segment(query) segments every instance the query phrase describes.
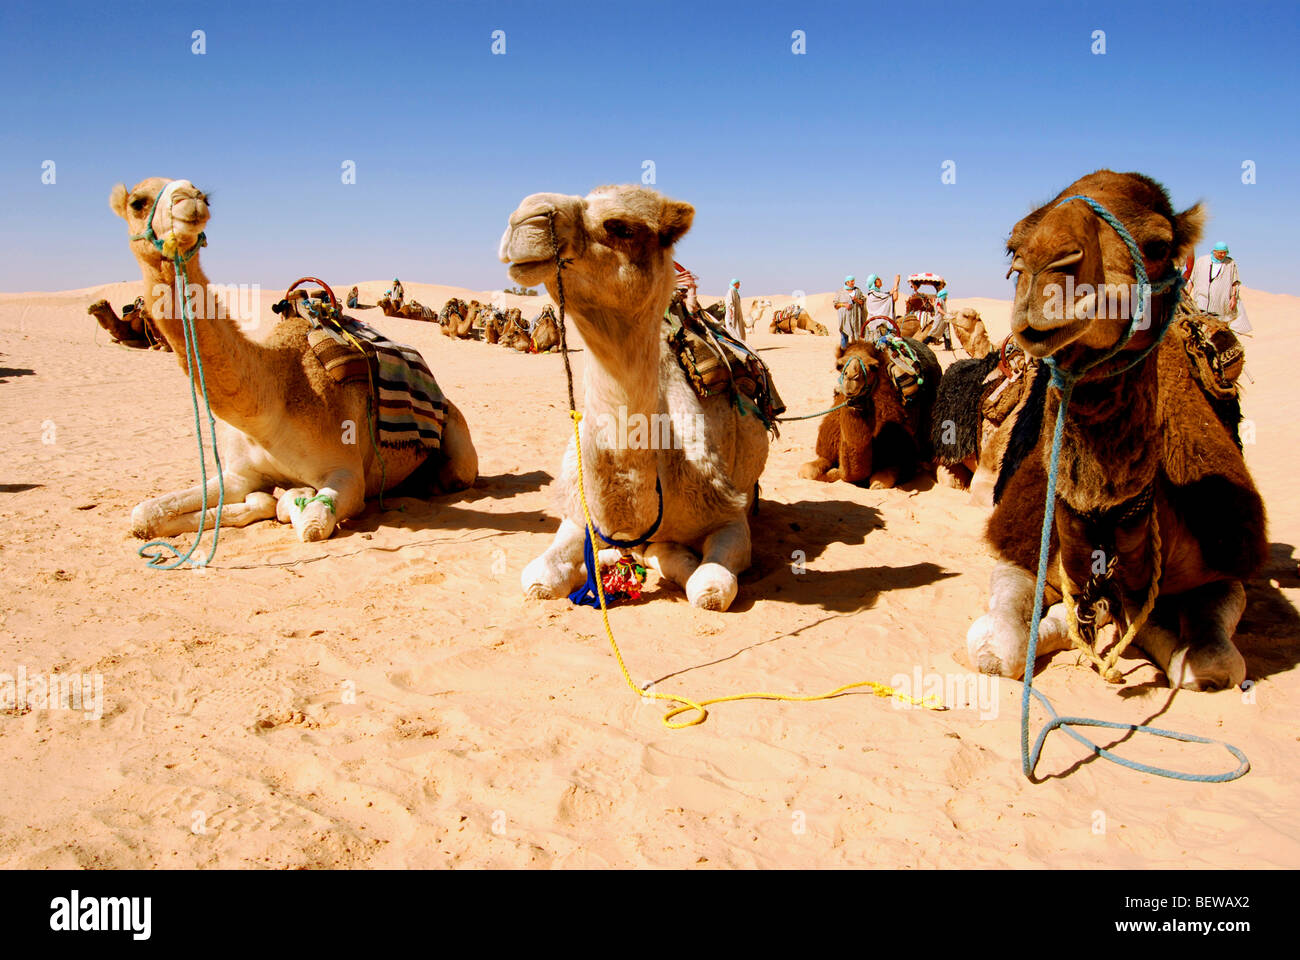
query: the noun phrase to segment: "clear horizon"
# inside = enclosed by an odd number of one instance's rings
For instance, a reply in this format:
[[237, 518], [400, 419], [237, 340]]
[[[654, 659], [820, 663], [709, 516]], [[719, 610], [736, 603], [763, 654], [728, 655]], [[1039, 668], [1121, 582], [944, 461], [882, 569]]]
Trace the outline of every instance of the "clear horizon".
[[[1282, 292], [1294, 245], [1285, 229], [1300, 215], [1300, 153], [1295, 119], [1297, 15], [1291, 4], [1149, 6], [918, 5], [902, 10], [835, 4], [751, 4], [733, 10], [665, 2], [646, 12], [591, 4], [344, 4], [328, 0], [301, 14], [284, 5], [184, 9], [134, 4], [91, 10], [75, 4], [9, 4], [0, 11], [0, 52], [7, 93], [0, 115], [3, 130], [0, 291], [59, 290], [139, 278], [122, 223], [107, 207], [111, 187], [157, 175], [189, 179], [215, 195], [205, 269], [218, 282], [265, 282], [277, 275], [404, 279], [487, 290], [511, 285], [494, 253], [506, 217], [524, 195], [541, 190], [581, 194], [605, 182], [642, 182], [645, 161], [653, 161], [656, 189], [696, 205], [696, 223], [676, 252], [711, 291], [737, 276], [749, 294], [831, 291], [845, 274], [941, 272], [955, 297], [1010, 297], [1002, 242], [1015, 219], [1098, 166], [1145, 172], [1167, 185], [1177, 210], [1204, 200], [1211, 218], [1199, 253], [1221, 238], [1230, 244], [1246, 287]], [[792, 53], [796, 29], [806, 34], [806, 54]], [[1093, 54], [1095, 30], [1105, 30], [1105, 54]], [[496, 30], [504, 31], [505, 55], [492, 54]], [[192, 53], [195, 30], [203, 30], [206, 53]], [[341, 182], [346, 161], [355, 163], [355, 184]], [[1256, 183], [1243, 183], [1243, 163], [1253, 163]], [[947, 161], [955, 165], [955, 183], [941, 182]]]

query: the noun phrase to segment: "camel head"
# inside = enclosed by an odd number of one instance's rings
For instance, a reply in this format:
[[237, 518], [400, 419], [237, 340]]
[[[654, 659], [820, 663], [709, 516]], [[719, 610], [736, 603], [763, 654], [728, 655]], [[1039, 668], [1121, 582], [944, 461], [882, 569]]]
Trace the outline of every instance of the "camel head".
[[174, 235], [177, 247], [183, 254], [196, 249], [210, 216], [208, 196], [187, 180], [173, 180], [155, 177], [142, 181], [129, 191], [121, 182], [114, 187], [110, 196], [110, 206], [127, 224], [132, 241], [132, 251], [140, 263], [158, 268], [165, 257], [144, 234], [151, 224], [155, 236], [162, 242]]
[[613, 344], [628, 336], [628, 323], [641, 322], [655, 332], [674, 287], [673, 245], [690, 229], [695, 211], [691, 205], [666, 198], [656, 191], [638, 185], [599, 187], [585, 197], [540, 193], [527, 197], [510, 217], [500, 245], [499, 258], [509, 266], [511, 280], [528, 287], [544, 283], [553, 297], [557, 297], [555, 256], [550, 229], [552, 215], [560, 255], [572, 261], [563, 272], [564, 296], [585, 336], [602, 331]]
[[871, 397], [885, 372], [881, 357], [873, 344], [858, 340], [837, 348], [836, 367], [839, 374], [839, 390], [848, 401], [864, 401]]
[[[1086, 195], [1104, 206], [1122, 222], [1136, 242], [1151, 284], [1158, 284], [1193, 248], [1201, 235], [1206, 215], [1199, 204], [1176, 215], [1162, 185], [1141, 174], [1101, 170], [1075, 181], [1052, 201], [1029, 214], [1013, 227], [1006, 246], [1012, 258], [1010, 273], [1018, 273], [1011, 325], [1016, 342], [1035, 359], [1056, 355], [1068, 369], [1090, 352], [1111, 349], [1127, 331], [1136, 302], [1136, 275], [1129, 249], [1115, 230], [1082, 200], [1059, 204], [1067, 196]], [[1151, 295], [1142, 330], [1137, 331], [1128, 346], [1134, 350], [1150, 344], [1155, 320], [1174, 306], [1171, 290]]]

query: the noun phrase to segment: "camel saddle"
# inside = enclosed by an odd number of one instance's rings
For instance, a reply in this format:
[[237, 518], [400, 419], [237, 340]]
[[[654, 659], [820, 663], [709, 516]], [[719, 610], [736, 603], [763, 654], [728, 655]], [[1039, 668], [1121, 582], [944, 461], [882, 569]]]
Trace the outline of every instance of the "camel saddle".
[[311, 327], [307, 334], [308, 345], [330, 378], [339, 384], [364, 383], [370, 388], [371, 415], [375, 418], [375, 439], [378, 445], [391, 448], [418, 447], [430, 452], [438, 450], [447, 414], [446, 400], [420, 354], [414, 348], [389, 340], [373, 327], [347, 316], [319, 290], [319, 296], [309, 296], [305, 290], [298, 290], [295, 296], [273, 305], [273, 311], [284, 316], [292, 313], [307, 321]]
[[1173, 328], [1181, 340], [1190, 362], [1192, 374], [1204, 392], [1212, 399], [1235, 399], [1239, 393], [1238, 381], [1244, 369], [1244, 348], [1229, 324], [1213, 314], [1204, 313], [1190, 306], [1190, 301], [1186, 298], [1179, 304]]
[[700, 400], [713, 396], [729, 393], [743, 412], [755, 412], [773, 434], [777, 431], [776, 420], [786, 409], [777, 392], [768, 367], [751, 348], [732, 336], [705, 311], [691, 313], [680, 298], [675, 298], [664, 314], [665, 339]]

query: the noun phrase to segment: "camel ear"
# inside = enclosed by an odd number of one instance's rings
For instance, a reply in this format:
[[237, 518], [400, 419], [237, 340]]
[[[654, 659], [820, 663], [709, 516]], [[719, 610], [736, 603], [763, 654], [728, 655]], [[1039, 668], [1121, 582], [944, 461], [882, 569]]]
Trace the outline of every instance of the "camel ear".
[[122, 183], [118, 183], [113, 189], [110, 195], [109, 201], [111, 209], [119, 216], [125, 220], [127, 217], [127, 202], [128, 192], [126, 186]]
[[1196, 245], [1202, 238], [1208, 215], [1202, 204], [1198, 203], [1175, 217], [1173, 247], [1174, 251], [1173, 260], [1174, 264], [1180, 264], [1192, 253]]
[[847, 349], [845, 345], [839, 345], [836, 350], [836, 361], [840, 360], [845, 354]]
[[661, 213], [660, 220], [659, 239], [662, 247], [671, 247], [689, 230], [693, 222], [694, 208], [690, 204], [682, 202], [669, 200], [664, 203]]

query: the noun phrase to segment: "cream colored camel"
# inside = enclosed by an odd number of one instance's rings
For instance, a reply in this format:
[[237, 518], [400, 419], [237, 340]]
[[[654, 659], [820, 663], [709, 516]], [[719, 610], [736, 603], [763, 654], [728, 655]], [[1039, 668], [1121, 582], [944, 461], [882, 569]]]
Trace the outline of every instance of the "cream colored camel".
[[[294, 316], [284, 317], [260, 339], [249, 338], [227, 314], [219, 297], [210, 292], [197, 247], [210, 214], [204, 194], [187, 181], [150, 178], [129, 189], [119, 183], [110, 196], [110, 207], [127, 222], [132, 251], [142, 269], [150, 314], [188, 375], [182, 318], [175, 299], [176, 268], [144, 237], [151, 211], [154, 234], [191, 255], [186, 267], [198, 314], [194, 325], [211, 408], [218, 420], [217, 440], [222, 459], [226, 501], [221, 524], [235, 527], [276, 516], [288, 520], [288, 503], [298, 496], [329, 498], [310, 502], [294, 524], [302, 540], [325, 539], [339, 522], [362, 512], [365, 498], [391, 488], [414, 474], [432, 491], [445, 492], [469, 487], [477, 475], [477, 459], [466, 421], [450, 402], [440, 450], [434, 459], [417, 450], [383, 449], [384, 477], [366, 433], [368, 388], [364, 385], [337, 386], [315, 359], [307, 343], [308, 322]], [[141, 538], [164, 537], [198, 530], [204, 487], [200, 486], [143, 502], [132, 511], [132, 532]], [[215, 522], [218, 480], [215, 476], [207, 484], [208, 526]], [[280, 505], [270, 491], [285, 490]]]
[[757, 330], [764, 317], [768, 310], [772, 309], [774, 303], [769, 299], [764, 298], [762, 299], [756, 298], [751, 301], [750, 310], [750, 316], [749, 320], [751, 329]]
[[[588, 350], [581, 429], [584, 477], [594, 522], [604, 534], [627, 541], [645, 537], [652, 530], [659, 507], [655, 481], [662, 488], [662, 521], [639, 554], [664, 578], [683, 587], [692, 605], [725, 611], [737, 593], [737, 575], [751, 564], [751, 541], [747, 515], [768, 453], [768, 436], [757, 416], [743, 415], [725, 393], [701, 402], [665, 342], [663, 318], [674, 284], [673, 245], [691, 228], [694, 208], [639, 186], [601, 187], [585, 197], [533, 194], [511, 215], [499, 251], [513, 281], [529, 287], [544, 283], [557, 298], [550, 226], [552, 216], [562, 256], [572, 261], [562, 274], [568, 313]], [[562, 597], [581, 585], [587, 574], [583, 560], [585, 528], [578, 495], [576, 450], [570, 437], [557, 485], [563, 521], [550, 547], [522, 571], [522, 586], [530, 598]], [[636, 443], [639, 434], [622, 437], [619, 425], [638, 422], [670, 426], [668, 430], [651, 428], [651, 441]]]

